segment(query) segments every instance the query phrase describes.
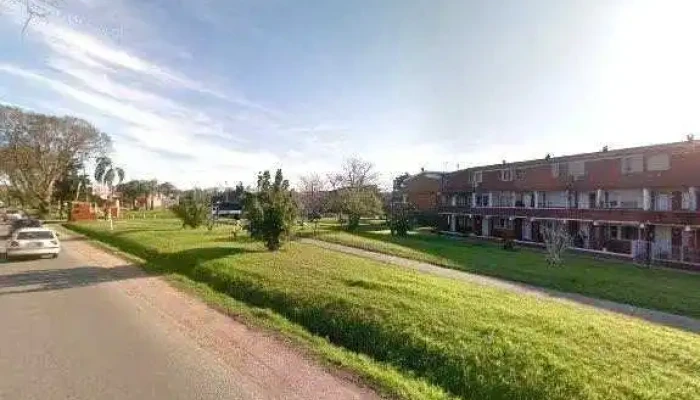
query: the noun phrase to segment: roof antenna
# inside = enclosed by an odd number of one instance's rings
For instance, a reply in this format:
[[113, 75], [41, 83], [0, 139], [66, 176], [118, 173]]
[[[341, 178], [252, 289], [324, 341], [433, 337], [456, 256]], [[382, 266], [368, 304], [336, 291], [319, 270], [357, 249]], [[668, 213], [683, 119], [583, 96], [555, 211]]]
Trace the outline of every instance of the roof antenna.
[[688, 142], [693, 142], [694, 140], [694, 134], [690, 133], [692, 134], [687, 134], [686, 138]]
[[546, 159], [547, 161], [551, 159], [551, 154], [549, 153], [547, 153], [545, 157], [545, 161]]
[[602, 148], [602, 152], [608, 152], [609, 149], [607, 145], [606, 145]]

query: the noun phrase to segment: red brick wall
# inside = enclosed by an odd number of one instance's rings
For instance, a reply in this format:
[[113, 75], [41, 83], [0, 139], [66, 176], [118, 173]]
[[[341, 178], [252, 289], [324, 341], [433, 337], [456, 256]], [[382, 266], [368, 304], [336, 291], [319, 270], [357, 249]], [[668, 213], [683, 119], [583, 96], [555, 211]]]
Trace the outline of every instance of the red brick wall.
[[[700, 147], [697, 151], [689, 147], [685, 149], [647, 151], [642, 154], [646, 157], [653, 154], [666, 153], [670, 155], [670, 169], [665, 171], [646, 171], [628, 174], [623, 174], [621, 168], [621, 157], [611, 158], [604, 153], [599, 153], [596, 157], [585, 162], [585, 175], [576, 180], [563, 176], [559, 178], [552, 176], [552, 164], [544, 160], [533, 162], [531, 166], [523, 166], [524, 171], [524, 178], [520, 180], [500, 181], [500, 169], [496, 165], [482, 171], [482, 183], [478, 186], [480, 190], [509, 191], [528, 191], [532, 190], [545, 191], [565, 190], [592, 191], [599, 188], [604, 189], [677, 188], [692, 186], [700, 187]], [[442, 190], [447, 193], [471, 191], [473, 186], [470, 181], [471, 172], [480, 170], [475, 168], [469, 171], [457, 171], [445, 177], [445, 184]], [[504, 168], [513, 168], [505, 164]]]
[[430, 211], [435, 209], [438, 204], [438, 192], [440, 191], [441, 183], [441, 179], [439, 178], [435, 179], [419, 175], [406, 182], [403, 191], [403, 193], [407, 195], [408, 202], [414, 205], [419, 211]]

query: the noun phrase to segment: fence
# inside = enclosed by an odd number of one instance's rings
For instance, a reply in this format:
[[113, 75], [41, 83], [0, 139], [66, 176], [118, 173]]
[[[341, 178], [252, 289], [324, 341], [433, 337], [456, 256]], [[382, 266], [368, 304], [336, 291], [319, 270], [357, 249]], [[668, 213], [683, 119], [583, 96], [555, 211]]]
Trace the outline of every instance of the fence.
[[633, 242], [633, 255], [635, 260], [642, 261], [650, 260], [651, 261], [674, 262], [678, 262], [694, 264], [700, 264], [700, 249], [688, 246], [675, 246], [668, 242], [651, 242], [638, 240]]

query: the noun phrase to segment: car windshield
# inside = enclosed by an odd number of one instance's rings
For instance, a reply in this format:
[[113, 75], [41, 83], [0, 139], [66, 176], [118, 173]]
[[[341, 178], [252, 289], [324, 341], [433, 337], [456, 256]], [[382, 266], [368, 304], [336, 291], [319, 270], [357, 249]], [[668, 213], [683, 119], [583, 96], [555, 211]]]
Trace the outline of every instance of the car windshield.
[[18, 240], [28, 240], [49, 239], [54, 239], [54, 234], [50, 231], [27, 231], [25, 232], [20, 232], [16, 235]]

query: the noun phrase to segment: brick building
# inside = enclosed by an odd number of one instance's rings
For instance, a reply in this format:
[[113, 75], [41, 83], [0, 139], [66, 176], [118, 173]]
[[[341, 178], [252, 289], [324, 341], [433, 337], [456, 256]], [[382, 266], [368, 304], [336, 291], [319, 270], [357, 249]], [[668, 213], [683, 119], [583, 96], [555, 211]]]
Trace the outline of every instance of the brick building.
[[698, 204], [698, 189], [700, 185], [700, 141], [691, 139], [682, 142], [574, 155], [476, 167], [438, 175], [439, 179], [416, 178], [415, 193], [406, 185], [406, 200], [429, 206], [432, 198], [429, 192], [435, 188], [435, 182], [439, 182], [439, 190], [433, 192], [443, 231], [491, 237], [502, 231], [508, 231], [518, 240], [526, 242], [542, 242], [542, 229], [556, 221], [565, 223], [576, 248], [585, 251], [612, 253], [624, 257], [699, 265], [700, 261], [700, 215]]
[[417, 211], [426, 212], [436, 212], [439, 204], [439, 193], [441, 192], [443, 176], [443, 172], [422, 171], [415, 175], [406, 174], [394, 179], [393, 202], [407, 203], [413, 205]]

